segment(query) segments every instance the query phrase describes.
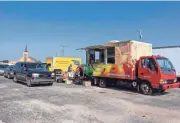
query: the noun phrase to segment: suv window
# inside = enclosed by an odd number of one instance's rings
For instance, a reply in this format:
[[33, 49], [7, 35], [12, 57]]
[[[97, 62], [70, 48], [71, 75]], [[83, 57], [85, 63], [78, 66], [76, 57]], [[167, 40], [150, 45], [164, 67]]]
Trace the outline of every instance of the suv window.
[[0, 68], [4, 68], [3, 69], [8, 67], [10, 65], [6, 65], [2, 64], [1, 63]]
[[20, 70], [21, 69], [20, 64], [21, 63], [16, 63], [14, 67], [15, 70]]
[[13, 70], [14, 66], [15, 65], [11, 65], [7, 68], [10, 70]]

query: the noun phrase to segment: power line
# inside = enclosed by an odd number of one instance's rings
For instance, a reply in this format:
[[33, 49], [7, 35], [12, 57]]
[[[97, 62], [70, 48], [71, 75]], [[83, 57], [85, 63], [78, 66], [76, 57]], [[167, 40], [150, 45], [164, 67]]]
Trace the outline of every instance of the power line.
[[62, 46], [59, 47], [62, 47], [62, 56], [64, 56], [64, 48], [69, 46], [60, 45]]

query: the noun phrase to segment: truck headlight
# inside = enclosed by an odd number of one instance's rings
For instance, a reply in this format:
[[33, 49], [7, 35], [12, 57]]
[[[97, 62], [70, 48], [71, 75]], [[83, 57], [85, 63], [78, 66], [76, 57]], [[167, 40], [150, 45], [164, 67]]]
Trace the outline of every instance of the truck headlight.
[[176, 80], [175, 78], [173, 82], [176, 83], [177, 81], [177, 77]]
[[51, 73], [51, 76], [54, 76], [55, 74], [56, 73]]
[[39, 74], [35, 73], [34, 74], [33, 72], [32, 77], [35, 78], [39, 77]]
[[2, 70], [0, 70], [0, 73], [4, 73], [4, 71]]
[[163, 79], [161, 79], [160, 82], [162, 84], [166, 84], [167, 82], [167, 80]]

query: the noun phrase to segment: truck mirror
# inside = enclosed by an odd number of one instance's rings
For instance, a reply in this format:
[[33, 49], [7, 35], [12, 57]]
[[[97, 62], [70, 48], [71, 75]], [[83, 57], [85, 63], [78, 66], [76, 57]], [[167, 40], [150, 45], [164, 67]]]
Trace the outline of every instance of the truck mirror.
[[52, 64], [47, 64], [47, 68], [49, 68], [51, 65]]

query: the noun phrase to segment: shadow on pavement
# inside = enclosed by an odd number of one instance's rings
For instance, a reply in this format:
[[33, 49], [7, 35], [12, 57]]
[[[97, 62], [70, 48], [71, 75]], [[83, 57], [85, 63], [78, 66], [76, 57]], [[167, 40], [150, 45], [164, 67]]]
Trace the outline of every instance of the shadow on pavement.
[[[129, 87], [116, 86], [108, 86], [108, 88], [105, 88], [109, 90], [110, 89], [122, 92], [124, 93], [124, 92], [128, 94], [137, 95], [137, 94], [144, 95], [139, 92], [138, 93], [136, 89], [128, 88]], [[170, 94], [170, 92], [160, 92], [162, 93], [155, 91], [155, 93], [149, 96], [162, 96]], [[99, 92], [102, 93], [106, 93], [104, 92]]]

